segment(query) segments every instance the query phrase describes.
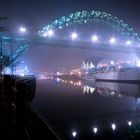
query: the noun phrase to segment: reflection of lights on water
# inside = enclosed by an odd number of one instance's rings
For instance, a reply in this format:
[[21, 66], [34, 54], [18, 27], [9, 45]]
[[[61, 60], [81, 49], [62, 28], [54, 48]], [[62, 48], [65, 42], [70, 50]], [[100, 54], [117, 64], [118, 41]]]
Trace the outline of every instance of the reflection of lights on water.
[[70, 81], [70, 84], [73, 84], [73, 81]]
[[111, 124], [111, 126], [113, 130], [113, 132], [116, 128], [116, 124], [112, 123], [114, 124]]
[[128, 125], [131, 126], [132, 124], [132, 122], [130, 121], [128, 121]]
[[57, 79], [52, 76], [48, 76], [43, 74], [39, 75], [36, 77], [41, 80], [56, 80], [57, 82]]
[[90, 86], [90, 91], [92, 94], [95, 90], [95, 88], [91, 87]]
[[57, 72], [56, 75], [59, 75], [57, 76], [61, 75], [60, 72]]
[[76, 86], [81, 86], [82, 85], [81, 81], [76, 82], [71, 80], [72, 81], [67, 80], [59, 79], [61, 78], [56, 78], [56, 81], [59, 82], [70, 84]]
[[83, 93], [86, 93], [86, 86], [84, 86], [83, 89]]
[[119, 93], [118, 97], [122, 97], [121, 93], [120, 95]]
[[111, 93], [112, 96], [116, 94], [115, 93], [113, 90]]
[[88, 86], [84, 86], [84, 88], [85, 92], [83, 93], [89, 93], [90, 91], [89, 92], [89, 87]]
[[[92, 133], [97, 134], [99, 129], [100, 128], [98, 128], [95, 126], [96, 127], [92, 127]], [[111, 125], [112, 130], [115, 131], [117, 126], [115, 125], [117, 124], [113, 123]], [[72, 131], [72, 136], [75, 137], [77, 136], [77, 131], [73, 130], [75, 131]], [[127, 121], [129, 127], [132, 126], [132, 122], [131, 121]], [[123, 128], [124, 128], [124, 127], [123, 126]]]
[[90, 94], [94, 93], [95, 89], [94, 87], [84, 86], [83, 89], [83, 93], [92, 93]]
[[73, 131], [72, 134], [73, 137], [76, 137], [77, 136], [77, 132], [75, 131]]
[[79, 86], [83, 85], [82, 84], [80, 80], [79, 82]]
[[56, 78], [56, 81], [59, 82], [60, 82], [60, 78]]
[[94, 127], [93, 130], [94, 133], [96, 134], [98, 130], [97, 127]]

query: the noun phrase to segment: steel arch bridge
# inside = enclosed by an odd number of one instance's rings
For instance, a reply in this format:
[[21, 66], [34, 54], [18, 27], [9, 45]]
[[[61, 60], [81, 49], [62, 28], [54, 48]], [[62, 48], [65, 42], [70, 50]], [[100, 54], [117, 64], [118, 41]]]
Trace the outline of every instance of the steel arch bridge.
[[[9, 66], [11, 64], [20, 56], [29, 49], [30, 46], [32, 42], [32, 46], [35, 43], [43, 43], [43, 42], [39, 36], [44, 36], [44, 34], [47, 34], [49, 30], [56, 30], [64, 28], [70, 26], [74, 24], [83, 24], [95, 22], [98, 22], [107, 24], [111, 26], [129, 39], [131, 39], [137, 42], [140, 42], [140, 37], [138, 33], [133, 30], [135, 29], [132, 28], [122, 20], [116, 17], [115, 17], [108, 13], [100, 11], [91, 10], [87, 11], [80, 11], [72, 13], [66, 16], [64, 16], [54, 21], [48, 25], [38, 32], [38, 37], [36, 40], [33, 36], [30, 42], [22, 38], [14, 38], [6, 36], [1, 36], [0, 39], [0, 71], [5, 67]], [[11, 53], [13, 54], [8, 54], [2, 49], [7, 48], [7, 45], [9, 49], [9, 46], [17, 46], [17, 48]]]
[[110, 25], [118, 31], [123, 35], [130, 39], [140, 42], [140, 37], [137, 32], [135, 32], [133, 28], [132, 28], [126, 23], [123, 20], [111, 15], [111, 14], [105, 12], [99, 11], [92, 10], [88, 11], [80, 11], [72, 13], [66, 16], [62, 16], [62, 17], [54, 21], [45, 27], [41, 30], [39, 31], [39, 35], [42, 36], [46, 35], [50, 29], [51, 30], [62, 29], [62, 28], [70, 26], [76, 23], [79, 24], [84, 24], [88, 23], [97, 22], [108, 24]]

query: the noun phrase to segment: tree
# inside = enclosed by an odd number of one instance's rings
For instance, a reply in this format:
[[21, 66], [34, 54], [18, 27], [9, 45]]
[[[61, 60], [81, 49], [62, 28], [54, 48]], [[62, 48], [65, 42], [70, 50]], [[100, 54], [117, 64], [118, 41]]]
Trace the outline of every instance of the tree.
[[[3, 58], [2, 47], [2, 41], [1, 39], [0, 48], [0, 70], [2, 73], [3, 65], [3, 60], [4, 56]], [[0, 25], [0, 33], [6, 31], [6, 28]], [[7, 17], [5, 16], [0, 16], [0, 21], [7, 19]]]
[[[0, 26], [0, 32], [6, 31], [6, 27]], [[3, 16], [0, 16], [0, 21], [7, 19], [7, 17], [5, 16], [1, 17]]]

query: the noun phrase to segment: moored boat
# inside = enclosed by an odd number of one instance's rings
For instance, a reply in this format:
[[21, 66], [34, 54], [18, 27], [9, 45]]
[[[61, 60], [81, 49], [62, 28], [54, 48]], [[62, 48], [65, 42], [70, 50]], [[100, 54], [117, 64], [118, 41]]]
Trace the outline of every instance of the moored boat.
[[104, 81], [119, 82], [126, 82], [135, 83], [139, 83], [140, 81], [140, 68], [136, 67], [132, 67], [134, 68], [123, 68], [116, 71], [111, 71], [101, 72], [97, 72], [95, 75], [96, 82], [97, 81]]

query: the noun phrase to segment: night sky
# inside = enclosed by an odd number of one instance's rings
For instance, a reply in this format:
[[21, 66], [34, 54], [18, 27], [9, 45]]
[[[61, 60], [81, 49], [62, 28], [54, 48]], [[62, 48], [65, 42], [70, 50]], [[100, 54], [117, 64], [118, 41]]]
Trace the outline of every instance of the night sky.
[[[23, 26], [27, 27], [28, 31], [25, 37], [32, 36], [45, 26], [50, 23], [54, 20], [59, 18], [62, 16], [67, 15], [75, 11], [84, 10], [97, 10], [104, 11], [118, 17], [122, 19], [132, 27], [140, 34], [140, 15], [139, 17], [140, 11], [140, 0], [21, 0], [23, 1], [17, 0], [0, 0], [0, 15], [9, 17], [5, 22], [2, 22], [7, 28], [9, 35], [19, 35], [19, 30], [18, 32], [19, 27], [23, 25]], [[46, 48], [42, 46], [38, 47], [32, 46], [30, 50], [22, 57], [26, 62], [32, 70], [42, 70], [40, 71], [49, 70], [54, 70], [56, 66], [60, 66], [68, 68], [72, 67], [81, 66], [82, 60], [89, 56], [93, 55], [93, 51], [87, 51], [68, 49]]]

